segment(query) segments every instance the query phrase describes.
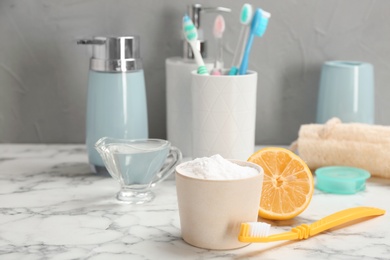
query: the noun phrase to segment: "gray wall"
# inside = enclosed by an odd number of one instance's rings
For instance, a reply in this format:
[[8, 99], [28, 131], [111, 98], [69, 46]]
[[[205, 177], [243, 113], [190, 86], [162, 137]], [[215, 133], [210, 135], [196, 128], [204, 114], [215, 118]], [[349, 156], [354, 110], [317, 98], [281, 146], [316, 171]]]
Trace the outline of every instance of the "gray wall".
[[[98, 35], [117, 35], [138, 34], [141, 38], [148, 98], [150, 137], [166, 138], [165, 93], [165, 58], [181, 54], [180, 34], [181, 20], [188, 4], [195, 2], [187, 0], [120, 0], [106, 1], [72, 0], [0, 0], [0, 142], [83, 143], [85, 136], [85, 119], [89, 50], [85, 47], [76, 45], [76, 39]], [[263, 144], [288, 144], [296, 138], [300, 124], [314, 122], [321, 64], [327, 60], [345, 59], [371, 62], [375, 68], [376, 92], [376, 123], [390, 125], [390, 112], [387, 105], [390, 95], [390, 0], [264, 0], [247, 2], [271, 12], [272, 16], [265, 37], [254, 42], [249, 68], [259, 71], [256, 141]], [[230, 0], [220, 1], [197, 1], [205, 5], [231, 7], [235, 11], [230, 15], [225, 15], [228, 30], [225, 34], [225, 61], [229, 65], [239, 32], [238, 14], [244, 1]], [[202, 23], [212, 25], [215, 16], [210, 16]], [[212, 26], [205, 26], [206, 36], [210, 37]], [[214, 53], [212, 38], [210, 44], [210, 55]]]

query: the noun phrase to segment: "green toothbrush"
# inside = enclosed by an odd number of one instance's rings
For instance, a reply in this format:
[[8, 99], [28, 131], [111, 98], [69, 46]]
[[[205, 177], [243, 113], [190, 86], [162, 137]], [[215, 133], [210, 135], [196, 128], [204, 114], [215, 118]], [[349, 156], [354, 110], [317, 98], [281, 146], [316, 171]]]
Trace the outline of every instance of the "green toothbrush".
[[197, 73], [200, 74], [205, 75], [209, 75], [209, 73], [205, 65], [199, 50], [197, 49], [196, 44], [196, 43], [198, 36], [197, 30], [192, 21], [188, 15], [183, 16], [183, 30], [185, 38], [190, 45], [192, 49], [198, 68]]

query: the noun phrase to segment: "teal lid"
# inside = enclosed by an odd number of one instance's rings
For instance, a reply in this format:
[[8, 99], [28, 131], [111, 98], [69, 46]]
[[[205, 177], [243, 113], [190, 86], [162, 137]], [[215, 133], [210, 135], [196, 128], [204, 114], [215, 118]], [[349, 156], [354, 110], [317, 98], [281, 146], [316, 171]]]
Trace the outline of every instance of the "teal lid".
[[366, 180], [371, 176], [369, 172], [363, 169], [351, 167], [341, 166], [332, 166], [326, 167], [319, 168], [315, 171], [316, 177], [316, 188], [323, 191], [331, 193], [342, 194], [353, 194], [357, 192], [365, 189], [366, 183], [365, 185]]

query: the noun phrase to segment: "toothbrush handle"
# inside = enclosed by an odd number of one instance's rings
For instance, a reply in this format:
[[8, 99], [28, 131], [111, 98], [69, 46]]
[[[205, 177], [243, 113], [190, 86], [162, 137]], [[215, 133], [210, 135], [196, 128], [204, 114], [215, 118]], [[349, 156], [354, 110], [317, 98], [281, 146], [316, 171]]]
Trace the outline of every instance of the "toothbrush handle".
[[198, 66], [197, 73], [203, 75], [209, 75], [208, 69], [207, 68], [204, 63], [203, 59], [200, 53], [195, 44], [195, 42], [191, 41], [190, 42], [191, 48], [192, 48], [195, 59]]
[[245, 75], [247, 71], [248, 66], [248, 62], [250, 51], [254, 38], [254, 33], [251, 32], [248, 39], [248, 42], [247, 42], [244, 54], [239, 71], [239, 75]]
[[195, 42], [191, 41], [190, 44], [192, 48], [194, 56], [195, 59], [198, 66], [198, 67], [202, 66], [206, 66], [205, 65], [203, 61], [203, 58], [202, 58], [200, 53], [195, 44]]
[[310, 231], [310, 236], [312, 236], [339, 225], [344, 224], [350, 221], [356, 220], [364, 217], [375, 216], [383, 215], [386, 211], [378, 208], [368, 207], [354, 207], [356, 208], [351, 208], [340, 211], [330, 215], [315, 222], [309, 225]]
[[245, 26], [244, 31], [243, 42], [241, 47], [239, 59], [236, 65], [238, 67], [240, 64], [243, 58], [244, 53], [245, 49], [248, 39], [248, 35], [250, 31], [250, 28], [247, 26]]
[[214, 67], [215, 69], [220, 70], [223, 68], [223, 51], [222, 40], [221, 38], [217, 38], [216, 41], [216, 47], [217, 53], [215, 62]]
[[366, 217], [383, 215], [386, 211], [378, 208], [368, 207], [356, 207], [343, 210], [330, 215], [315, 222], [309, 225], [303, 224], [292, 229], [291, 231], [265, 237], [263, 242], [270, 242], [282, 240], [305, 239], [337, 226], [347, 223], [351, 221]]
[[[286, 240], [295, 240], [299, 238], [297, 233], [295, 232], [289, 231], [291, 232], [285, 232], [273, 235], [267, 236], [269, 237], [264, 237], [262, 242], [272, 242]], [[259, 238], [257, 239], [261, 239], [263, 238]]]
[[241, 30], [240, 32], [239, 41], [237, 45], [231, 68], [229, 72], [229, 75], [237, 75], [238, 73], [240, 64], [243, 57], [244, 52], [246, 43], [246, 39], [248, 38], [248, 27], [244, 25]]
[[240, 49], [242, 49], [244, 45], [243, 40], [244, 40], [243, 35], [246, 27], [244, 24], [241, 28], [239, 36], [237, 45], [235, 50], [234, 55], [232, 62], [231, 67], [238, 66], [238, 65], [240, 61], [239, 59], [241, 58], [242, 54]]

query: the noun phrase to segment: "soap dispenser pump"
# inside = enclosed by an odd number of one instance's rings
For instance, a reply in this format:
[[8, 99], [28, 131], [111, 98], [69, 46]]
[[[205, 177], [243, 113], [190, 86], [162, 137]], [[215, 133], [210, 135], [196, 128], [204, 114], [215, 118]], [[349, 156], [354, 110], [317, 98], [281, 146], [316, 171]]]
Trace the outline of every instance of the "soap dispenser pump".
[[95, 144], [101, 137], [110, 137], [122, 139], [144, 139], [148, 138], [148, 122], [147, 105], [144, 75], [140, 53], [140, 40], [139, 36], [134, 36], [106, 37], [95, 37], [85, 40], [79, 40], [77, 44], [85, 44], [92, 45], [93, 49], [93, 53], [90, 61], [87, 101], [86, 128], [86, 141], [89, 163], [93, 172], [98, 173], [108, 173], [102, 159], [95, 149]]
[[[182, 57], [173, 57], [166, 59], [166, 89], [167, 121], [167, 138], [172, 144], [180, 149], [184, 157], [192, 157], [192, 112], [191, 89], [191, 72], [197, 69], [197, 67], [192, 50], [188, 42], [183, 39]], [[220, 7], [204, 7], [200, 4], [188, 5], [187, 13], [193, 22], [198, 31], [198, 38], [196, 45], [204, 60], [206, 68], [210, 71], [213, 67], [213, 61], [207, 59], [207, 42], [203, 36], [203, 31], [201, 25], [203, 13], [214, 13], [231, 12], [230, 8]]]

